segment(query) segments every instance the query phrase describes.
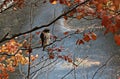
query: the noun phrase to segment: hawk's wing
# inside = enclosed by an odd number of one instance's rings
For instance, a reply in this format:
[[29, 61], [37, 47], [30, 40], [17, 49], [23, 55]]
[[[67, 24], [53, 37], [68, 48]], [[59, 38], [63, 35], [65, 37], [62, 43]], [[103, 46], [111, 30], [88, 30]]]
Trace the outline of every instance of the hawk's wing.
[[45, 41], [44, 37], [44, 34], [42, 32], [40, 36], [42, 43], [42, 47], [44, 44], [44, 39]]

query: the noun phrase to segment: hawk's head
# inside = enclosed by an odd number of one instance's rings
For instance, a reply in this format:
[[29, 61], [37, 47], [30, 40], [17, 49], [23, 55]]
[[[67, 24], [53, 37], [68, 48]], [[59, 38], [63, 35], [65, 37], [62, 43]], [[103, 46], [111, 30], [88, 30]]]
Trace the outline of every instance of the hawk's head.
[[51, 31], [47, 28], [46, 27], [43, 31], [43, 32], [48, 33]]

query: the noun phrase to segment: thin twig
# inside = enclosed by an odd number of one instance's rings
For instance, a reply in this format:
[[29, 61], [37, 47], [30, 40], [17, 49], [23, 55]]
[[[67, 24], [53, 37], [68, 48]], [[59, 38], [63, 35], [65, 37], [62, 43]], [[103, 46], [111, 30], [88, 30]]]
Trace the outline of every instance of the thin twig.
[[[74, 71], [74, 67], [73, 69], [71, 69], [68, 73], [64, 75], [61, 79], [63, 79], [73, 71]], [[87, 57], [88, 59], [88, 56], [86, 57], [80, 62], [79, 61], [78, 67]]]
[[34, 73], [39, 71], [44, 68], [52, 64], [56, 61], [57, 61], [57, 59], [52, 62], [36, 70], [29, 75], [35, 74]]
[[112, 55], [112, 57], [111, 55], [109, 59], [108, 57], [108, 60], [102, 65], [97, 69], [93, 75], [92, 79], [94, 79], [96, 75], [99, 71], [100, 70], [105, 66], [109, 63], [108, 62], [116, 55]]

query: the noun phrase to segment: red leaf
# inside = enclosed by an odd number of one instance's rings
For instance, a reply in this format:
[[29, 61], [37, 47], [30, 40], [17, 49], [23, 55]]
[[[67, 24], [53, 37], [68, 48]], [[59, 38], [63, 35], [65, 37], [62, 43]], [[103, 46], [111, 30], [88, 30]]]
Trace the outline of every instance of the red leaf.
[[58, 54], [58, 58], [64, 59], [63, 58], [63, 56], [59, 55]]
[[58, 48], [57, 51], [58, 52], [62, 52], [62, 49]]
[[87, 34], [85, 34], [83, 40], [87, 42], [89, 42], [91, 39], [89, 35]]
[[54, 59], [55, 56], [54, 53], [50, 53], [49, 55], [49, 59]]
[[84, 41], [83, 40], [79, 40], [79, 45], [84, 44]]
[[112, 21], [110, 20], [111, 16], [103, 15], [102, 20], [102, 25], [106, 27], [106, 28], [110, 28], [107, 26], [111, 25]]
[[68, 60], [68, 56], [63, 56], [64, 60], [67, 61]]
[[59, 37], [55, 36], [51, 36], [54, 38], [52, 39], [57, 39]]
[[107, 28], [104, 33], [105, 36], [109, 31]]
[[97, 39], [97, 35], [96, 34], [92, 32], [91, 34], [91, 38], [92, 40], [96, 40]]
[[65, 35], [69, 34], [69, 32], [67, 31], [67, 32], [62, 33]]
[[60, 4], [63, 4], [64, 2], [64, 0], [59, 0]]
[[112, 0], [114, 5], [115, 5], [116, 10], [120, 9], [119, 8], [120, 2], [120, 0]]
[[72, 59], [70, 58], [68, 58], [68, 62], [71, 63], [72, 61]]
[[64, 16], [64, 19], [67, 20], [69, 18], [66, 16]]
[[48, 1], [44, 0], [43, 3], [46, 3]]
[[115, 28], [116, 27], [112, 26], [110, 28], [109, 26], [109, 30], [111, 33], [115, 33]]
[[116, 19], [116, 27], [120, 28], [120, 16], [118, 16], [114, 19]]
[[74, 32], [76, 33], [77, 33], [77, 34], [81, 32], [80, 29], [78, 29]]
[[114, 37], [114, 39], [117, 45], [120, 46], [120, 33], [119, 35], [115, 34]]

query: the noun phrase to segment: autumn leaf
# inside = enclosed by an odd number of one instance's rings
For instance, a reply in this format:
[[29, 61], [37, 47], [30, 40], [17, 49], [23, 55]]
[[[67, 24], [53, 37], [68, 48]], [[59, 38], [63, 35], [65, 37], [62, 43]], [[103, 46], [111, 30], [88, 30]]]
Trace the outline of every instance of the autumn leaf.
[[55, 5], [56, 3], [57, 5], [57, 0], [49, 0], [51, 4]]
[[62, 49], [60, 48], [55, 49], [58, 51], [56, 52], [62, 52]]
[[109, 28], [109, 25], [113, 22], [110, 20], [111, 16], [103, 15], [102, 18], [102, 25], [106, 27], [107, 28]]
[[77, 34], [81, 32], [80, 29], [78, 29], [74, 32]]
[[116, 16], [115, 18], [116, 24], [114, 25], [120, 29], [120, 16]]
[[63, 56], [63, 58], [66, 62], [68, 60], [68, 56]]
[[52, 36], [52, 37], [54, 40], [58, 38], [57, 36]]
[[67, 31], [62, 34], [67, 35], [70, 33]]
[[54, 59], [55, 57], [54, 53], [50, 53], [49, 55], [49, 59]]
[[107, 28], [104, 33], [105, 36], [109, 31]]
[[83, 40], [79, 40], [79, 45], [84, 44], [84, 41]]
[[112, 0], [114, 5], [115, 5], [116, 10], [118, 10], [120, 5], [120, 0]]
[[68, 58], [68, 62], [71, 63], [72, 61], [72, 59], [70, 58]]
[[43, 3], [46, 3], [48, 1], [44, 0]]
[[75, 3], [77, 3], [81, 1], [82, 0], [74, 0]]
[[66, 16], [62, 17], [66, 20], [69, 18]]
[[97, 35], [96, 34], [92, 32], [91, 34], [91, 38], [92, 40], [96, 40], [97, 39]]
[[79, 20], [84, 17], [82, 15], [78, 15], [75, 17]]
[[30, 58], [33, 62], [36, 58], [36, 57], [32, 55], [31, 54], [31, 58]]
[[100, 12], [103, 7], [103, 4], [99, 3], [97, 6], [97, 11]]
[[86, 34], [85, 33], [83, 40], [87, 42], [89, 42], [91, 40], [90, 35]]
[[114, 37], [114, 39], [117, 45], [120, 46], [120, 34], [115, 34]]
[[76, 45], [79, 45], [84, 44], [84, 41], [80, 39], [79, 38], [76, 42]]
[[14, 67], [11, 65], [7, 65], [7, 70], [11, 72], [14, 72], [15, 71], [15, 67]]
[[60, 4], [64, 4], [64, 0], [59, 0]]

